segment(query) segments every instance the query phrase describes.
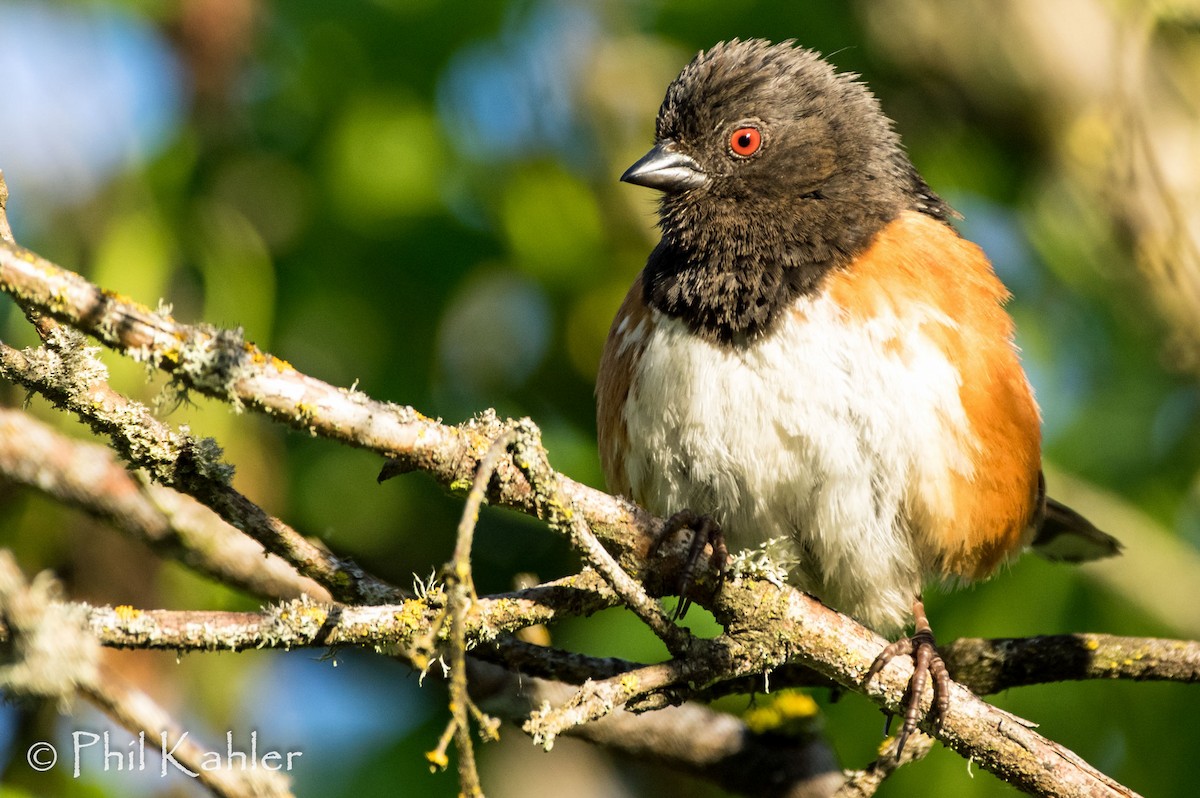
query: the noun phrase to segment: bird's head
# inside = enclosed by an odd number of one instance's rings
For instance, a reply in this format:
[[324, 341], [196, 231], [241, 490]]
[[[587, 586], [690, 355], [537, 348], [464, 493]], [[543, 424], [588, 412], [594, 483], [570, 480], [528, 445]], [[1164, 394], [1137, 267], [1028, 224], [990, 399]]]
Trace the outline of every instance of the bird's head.
[[826, 273], [848, 264], [869, 246], [876, 234], [906, 209], [944, 219], [953, 212], [929, 188], [914, 169], [876, 98], [853, 74], [839, 73], [816, 53], [787, 42], [774, 44], [761, 40], [733, 40], [698, 54], [670, 85], [658, 115], [654, 148], [622, 175], [624, 181], [661, 190], [660, 223], [664, 238], [649, 259], [643, 282], [647, 304], [687, 322], [692, 330], [722, 344], [753, 339], [770, 331], [780, 312], [799, 296], [817, 290]]
[[853, 73], [839, 73], [818, 54], [787, 41], [775, 45], [763, 40], [733, 40], [699, 53], [670, 85], [657, 118], [654, 148], [624, 173], [621, 180], [663, 191], [663, 229], [669, 234], [691, 225], [773, 235], [792, 245], [812, 244], [812, 256], [820, 261], [849, 256], [903, 209], [912, 208], [943, 217], [949, 210], [928, 188], [913, 169], [889, 120], [868, 88]]

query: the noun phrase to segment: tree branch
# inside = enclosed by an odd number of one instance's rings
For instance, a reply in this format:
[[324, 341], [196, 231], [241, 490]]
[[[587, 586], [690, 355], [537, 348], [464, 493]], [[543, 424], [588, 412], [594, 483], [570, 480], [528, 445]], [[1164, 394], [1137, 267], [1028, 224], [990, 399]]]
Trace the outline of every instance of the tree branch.
[[[320, 607], [307, 602], [294, 602], [259, 613], [209, 613], [90, 608], [87, 623], [102, 643], [109, 646], [185, 650], [236, 650], [245, 648], [392, 644], [402, 648], [431, 624], [441, 610], [442, 595], [433, 595], [427, 600], [416, 599], [391, 607]], [[1007, 781], [1044, 795], [1133, 794], [1082, 764], [1073, 754], [1034, 733], [1023, 720], [988, 705], [956, 685], [950, 711], [934, 731], [937, 737], [983, 766], [1001, 770]], [[812, 660], [812, 668], [841, 675], [865, 673], [880, 640], [866, 630], [789, 588], [790, 595], [780, 605], [784, 646], [793, 623], [817, 628], [819, 641], [837, 647], [851, 642], [843, 657], [829, 656], [836, 664]], [[1081, 636], [1085, 648], [1089, 639], [1100, 641], [1098, 650], [1158, 652], [1127, 673], [1129, 677], [1195, 680], [1196, 645], [1182, 642]], [[468, 639], [483, 641], [501, 631], [550, 620], [559, 612], [518, 593], [503, 599], [480, 599], [467, 620]], [[760, 671], [762, 661], [776, 658], [771, 652], [759, 653], [725, 637], [707, 642], [695, 668], [710, 666], [724, 675]], [[886, 669], [880, 685], [872, 689], [891, 711], [897, 709], [908, 679], [908, 667]], [[666, 666], [648, 666], [665, 674], [633, 685], [629, 698], [655, 695], [670, 687], [686, 691]], [[731, 589], [765, 598], [774, 588], [767, 583], [735, 584]], [[1010, 650], [1012, 641], [986, 646], [970, 640], [964, 649]], [[1096, 678], [1112, 678], [1114, 671], [1105, 662], [1090, 672]], [[1031, 649], [1047, 639], [1055, 647], [1062, 642], [1054, 638], [1032, 638]], [[561, 582], [525, 593], [562, 589]], [[956, 661], [966, 656], [953, 644]], [[684, 680], [696, 671], [678, 674]]]
[[4, 179], [2, 170], [0, 173], [0, 242], [11, 244], [16, 243], [7, 216], [7, 206], [9, 194], [6, 182]]
[[[475, 529], [488, 486], [497, 465], [517, 437], [511, 430], [496, 438], [479, 466], [461, 516], [451, 561], [443, 569], [451, 622], [449, 645], [451, 658], [449, 687], [453, 732], [458, 758], [460, 793], [468, 798], [482, 798], [483, 792], [477, 769], [470, 727], [470, 718], [473, 712], [490, 739], [495, 739], [497, 722], [485, 717], [474, 705], [468, 691], [467, 656], [467, 615], [478, 598], [474, 584], [470, 559]], [[446, 618], [444, 612], [430, 630], [436, 635]], [[444, 753], [437, 753], [431, 760], [440, 764], [446, 759]]]
[[8, 696], [65, 702], [78, 692], [135, 736], [144, 731], [148, 737], [161, 740], [164, 748], [208, 790], [221, 798], [285, 798], [292, 795], [283, 776], [268, 770], [205, 769], [202, 765], [209, 752], [188, 736], [170, 716], [146, 694], [127, 685], [121, 677], [101, 665], [97, 640], [87, 632], [85, 606], [59, 601], [60, 587], [47, 573], [41, 573], [28, 585], [9, 552], [0, 550], [0, 619], [12, 651], [0, 668], [0, 687]]
[[[255, 612], [144, 610], [127, 607], [86, 607], [86, 624], [101, 643], [111, 648], [204, 651], [350, 646], [410, 648], [419, 643], [445, 612], [447, 596], [441, 587], [433, 587], [424, 597], [410, 599], [398, 604], [366, 606], [318, 605], [306, 599], [289, 601]], [[585, 573], [511, 594], [482, 598], [473, 603], [464, 620], [464, 635], [469, 647], [510, 631], [571, 616], [585, 615], [615, 604], [617, 600], [594, 573]]]
[[634, 612], [664, 643], [669, 651], [677, 657], [685, 655], [691, 644], [691, 637], [669, 618], [658, 603], [652, 600], [641, 583], [632, 578], [609, 553], [593, 533], [585, 517], [576, 507], [564, 488], [565, 478], [551, 468], [537, 428], [529, 419], [518, 422], [515, 435], [514, 460], [522, 470], [531, 485], [536, 515], [546, 521], [549, 526], [566, 534], [573, 546], [601, 575], [627, 608]]
[[[768, 583], [743, 580], [725, 584], [714, 605], [714, 613], [725, 626], [728, 634], [710, 641], [704, 654], [724, 676], [751, 675], [785, 661], [796, 661], [878, 702], [890, 713], [899, 713], [912, 670], [911, 661], [897, 660], [866, 686], [861, 681], [885, 641], [862, 626], [791, 587], [780, 588]], [[1135, 793], [1096, 770], [1067, 749], [1035, 732], [1031, 723], [983, 702], [960, 684], [951, 684], [950, 708], [934, 724], [927, 716], [932, 691], [927, 688], [921, 699], [922, 729], [955, 751], [1023, 791], [1046, 796], [1129, 796]]]
[[[335, 387], [299, 372], [290, 365], [244, 340], [240, 331], [222, 331], [206, 325], [186, 325], [131, 300], [109, 292], [11, 242], [0, 242], [0, 288], [22, 303], [89, 334], [106, 345], [171, 374], [179, 384], [239, 407], [248, 407], [310, 433], [393, 458], [380, 479], [415, 470], [425, 471], [450, 490], [463, 491], [471, 484], [479, 461], [505, 426], [492, 412], [457, 427], [445, 426], [407, 407], [376, 401], [359, 392]], [[663, 523], [633, 505], [563, 477], [559, 484], [565, 498], [577, 508], [611, 549], [625, 570], [637, 576], [642, 571], [653, 534]], [[490, 501], [536, 516], [536, 497], [524, 475], [509, 461], [500, 462], [489, 496]]]
[[845, 782], [832, 794], [832, 798], [865, 798], [875, 794], [885, 780], [901, 766], [923, 758], [932, 750], [935, 739], [921, 732], [917, 732], [909, 737], [901, 753], [897, 755], [898, 738], [890, 738], [882, 748], [878, 757], [864, 769], [847, 773]]
[[1060, 681], [1103, 679], [1126, 679], [1138, 681], [1173, 681], [1189, 683], [1200, 683], [1200, 642], [1149, 638], [1135, 638], [1096, 634], [1070, 634], [1062, 635], [996, 639], [959, 639], [942, 649], [943, 657], [954, 679], [970, 686], [973, 691], [982, 695], [996, 693], [1014, 687]]
[[174, 490], [151, 484], [128, 471], [106, 447], [69, 438], [21, 411], [0, 409], [0, 477], [36, 489], [68, 506], [75, 507], [106, 522], [149, 547], [223, 583], [267, 599], [293, 598], [305, 595], [320, 603], [332, 600], [328, 591], [312, 580], [301, 576], [289, 565], [273, 554], [264, 558], [261, 546], [216, 516], [210, 509]]
[[[87, 332], [104, 343], [171, 373], [178, 384], [242, 407], [249, 407], [316, 434], [393, 457], [380, 478], [411, 470], [424, 470], [450, 489], [461, 491], [475, 479], [480, 461], [510, 424], [489, 413], [458, 427], [442, 425], [408, 408], [382, 403], [310, 378], [244, 341], [240, 332], [186, 324], [105, 291], [9, 242], [0, 242], [0, 287], [23, 304]], [[714, 597], [715, 573], [704, 572], [697, 581], [710, 587], [691, 598], [712, 610], [726, 632], [717, 638], [673, 645], [674, 632], [657, 628], [678, 658], [666, 664], [647, 666], [606, 695], [576, 693], [575, 706], [594, 718], [614, 711], [603, 702], [659, 706], [691, 697], [726, 679], [753, 679], [787, 662], [798, 662], [896, 712], [912, 672], [909, 664], [898, 661], [866, 687], [860, 682], [884, 641], [861, 626], [786, 585], [747, 578], [733, 579]], [[0, 344], [0, 374], [39, 391], [110, 436], [120, 451], [160, 480], [191, 494], [328, 588], [339, 599], [380, 603], [397, 593], [315, 546], [232, 490], [213, 444], [170, 431], [142, 408], [112, 393], [78, 342], [65, 341], [23, 354]], [[624, 502], [544, 469], [502, 457], [489, 484], [488, 498], [561, 526], [565, 509], [573, 533], [594, 533], [622, 570], [644, 583], [651, 596], [667, 591], [683, 562], [681, 547], [667, 548], [650, 564], [646, 555], [663, 522]], [[1133, 795], [1070, 752], [1033, 731], [1028, 723], [981, 701], [959, 685], [953, 685], [950, 708], [935, 726], [927, 720], [923, 728], [963, 755], [1021, 789], [1043, 795]], [[276, 608], [230, 637], [215, 638], [236, 647], [285, 644], [332, 645], [354, 642], [410, 644], [445, 611], [435, 590], [425, 597], [389, 607], [334, 607], [331, 611], [303, 601]], [[473, 603], [463, 634], [479, 640], [567, 613], [585, 613], [637, 593], [608, 587], [615, 574], [610, 563], [583, 545], [595, 569], [558, 584]], [[212, 632], [181, 624], [178, 618], [114, 609], [97, 635], [123, 628], [130, 646], [177, 648], [214, 644]], [[643, 605], [642, 618], [657, 627], [656, 613]], [[368, 625], [346, 625], [347, 617]]]
[[210, 507], [228, 523], [256, 539], [268, 552], [278, 555], [304, 575], [324, 585], [337, 599], [370, 602], [394, 600], [402, 593], [304, 538], [287, 524], [270, 515], [231, 486], [232, 467], [221, 461], [221, 449], [212, 439], [196, 439], [185, 428], [178, 433], [152, 415], [146, 407], [119, 394], [107, 384], [107, 371], [86, 347], [78, 333], [63, 327], [50, 330], [44, 348], [20, 351], [0, 342], [0, 375], [46, 397], [51, 403], [78, 416], [96, 432], [109, 438], [118, 452], [135, 467], [143, 468], [157, 481], [178, 489]]
[[[830, 795], [844, 780], [833, 752], [820, 734], [759, 734], [751, 731], [740, 718], [693, 703], [641, 714], [637, 714], [618, 708], [598, 721], [564, 730], [565, 735], [587, 740], [628, 756], [669, 767], [689, 775], [702, 777], [734, 793], [771, 798], [823, 798]], [[506, 669], [476, 662], [473, 667], [472, 692], [487, 709], [519, 725], [537, 708], [546, 704], [559, 705], [569, 700], [575, 690], [555, 681], [515, 674]]]
[[292, 794], [285, 775], [262, 768], [236, 769], [232, 767], [204, 768], [204, 762], [220, 754], [202, 745], [148, 695], [126, 683], [124, 679], [110, 668], [103, 667], [98, 681], [82, 686], [81, 693], [95, 706], [136, 737], [141, 733], [161, 743], [160, 751], [164, 750], [213, 794], [222, 798], [291, 798]]
[[[953, 679], [980, 696], [991, 695], [1016, 687], [1057, 682], [1114, 679], [1200, 683], [1200, 643], [1193, 641], [1080, 633], [1068, 635], [989, 639], [963, 638], [940, 647]], [[510, 637], [500, 637], [472, 651], [475, 657], [530, 675], [578, 685], [589, 679], [609, 679], [644, 668], [645, 664], [614, 658], [593, 657], [529, 643]], [[766, 693], [790, 687], [835, 687], [835, 682], [804, 666], [786, 662], [764, 674], [720, 680], [695, 696], [707, 700], [734, 694]]]

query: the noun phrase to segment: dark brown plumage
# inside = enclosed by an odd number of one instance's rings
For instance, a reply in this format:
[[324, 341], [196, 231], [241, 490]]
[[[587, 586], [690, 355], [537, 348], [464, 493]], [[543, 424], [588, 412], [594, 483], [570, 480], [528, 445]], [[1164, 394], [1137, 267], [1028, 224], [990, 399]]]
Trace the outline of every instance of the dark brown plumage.
[[[702, 190], [667, 192], [662, 199], [662, 240], [650, 258], [645, 277], [646, 302], [670, 315], [684, 318], [695, 333], [724, 342], [766, 333], [781, 311], [803, 293], [814, 290], [829, 270], [843, 267], [868, 246], [874, 235], [903, 210], [914, 210], [942, 220], [954, 212], [918, 176], [876, 99], [854, 75], [840, 74], [814, 52], [793, 47], [791, 42], [775, 45], [755, 40], [720, 45], [694, 59], [670, 85], [656, 125], [656, 138], [678, 154], [691, 158], [707, 178]], [[762, 147], [750, 157], [730, 157], [729, 132], [751, 123], [762, 130]]]

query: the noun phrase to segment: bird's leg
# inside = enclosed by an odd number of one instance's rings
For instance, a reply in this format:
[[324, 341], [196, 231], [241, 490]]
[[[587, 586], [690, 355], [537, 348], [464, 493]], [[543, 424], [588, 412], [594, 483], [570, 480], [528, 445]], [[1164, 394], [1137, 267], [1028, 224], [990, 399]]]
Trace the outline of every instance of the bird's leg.
[[915, 626], [913, 635], [890, 644], [877, 656], [867, 673], [863, 683], [868, 682], [897, 656], [911, 656], [914, 664], [914, 671], [908, 686], [903, 726], [897, 744], [897, 759], [901, 754], [907, 738], [916, 730], [920, 712], [920, 703], [927, 680], [932, 679], [934, 696], [932, 711], [939, 720], [949, 707], [950, 675], [940, 655], [919, 594], [914, 600], [913, 607]]
[[682, 618], [690, 607], [692, 601], [686, 595], [692, 586], [697, 566], [707, 544], [713, 544], [712, 562], [719, 574], [716, 590], [720, 590], [724, 582], [726, 566], [729, 558], [728, 550], [719, 524], [710, 516], [697, 514], [690, 510], [681, 510], [669, 518], [648, 552], [652, 557], [661, 545], [681, 530], [687, 528], [693, 531], [687, 559], [677, 582], [676, 591], [680, 599], [673, 615], [674, 621]]

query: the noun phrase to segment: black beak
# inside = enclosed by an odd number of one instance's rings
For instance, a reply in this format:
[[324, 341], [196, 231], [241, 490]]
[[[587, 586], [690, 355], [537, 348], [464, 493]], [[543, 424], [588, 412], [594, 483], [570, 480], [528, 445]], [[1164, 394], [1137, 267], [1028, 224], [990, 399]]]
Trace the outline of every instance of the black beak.
[[696, 161], [684, 154], [677, 151], [675, 142], [668, 139], [658, 143], [644, 156], [627, 169], [619, 180], [624, 182], [673, 193], [699, 187], [707, 183], [708, 177]]

